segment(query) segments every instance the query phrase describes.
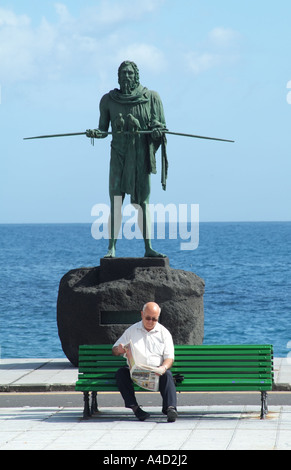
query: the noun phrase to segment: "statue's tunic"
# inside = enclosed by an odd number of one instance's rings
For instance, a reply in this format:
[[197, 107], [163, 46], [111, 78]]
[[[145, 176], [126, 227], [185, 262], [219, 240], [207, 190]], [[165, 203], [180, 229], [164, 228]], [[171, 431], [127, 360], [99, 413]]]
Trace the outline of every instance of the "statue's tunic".
[[[164, 133], [161, 140], [154, 141], [150, 134], [132, 134], [117, 133], [121, 128], [125, 131], [130, 130], [132, 118], [128, 116], [129, 114], [139, 121], [140, 130], [151, 129], [151, 123], [158, 122], [160, 127], [166, 127], [162, 102], [158, 94], [139, 85], [131, 95], [123, 94], [116, 88], [103, 96], [100, 102], [100, 111], [99, 130], [108, 131], [110, 122], [113, 134], [111, 145], [111, 152], [109, 186], [110, 196], [126, 194], [130, 194], [132, 203], [141, 204], [148, 200], [150, 192], [150, 173], [156, 173], [156, 164], [155, 153], [162, 143], [162, 185], [165, 190], [167, 174], [166, 140]], [[124, 121], [121, 125], [120, 119]]]

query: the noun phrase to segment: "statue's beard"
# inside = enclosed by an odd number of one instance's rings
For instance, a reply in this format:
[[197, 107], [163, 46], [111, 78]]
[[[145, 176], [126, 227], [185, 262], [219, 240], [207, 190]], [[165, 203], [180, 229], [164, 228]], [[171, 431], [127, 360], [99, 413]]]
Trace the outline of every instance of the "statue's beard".
[[136, 87], [136, 83], [135, 82], [127, 81], [129, 80], [125, 80], [120, 83], [120, 89], [123, 94], [131, 94], [132, 92]]

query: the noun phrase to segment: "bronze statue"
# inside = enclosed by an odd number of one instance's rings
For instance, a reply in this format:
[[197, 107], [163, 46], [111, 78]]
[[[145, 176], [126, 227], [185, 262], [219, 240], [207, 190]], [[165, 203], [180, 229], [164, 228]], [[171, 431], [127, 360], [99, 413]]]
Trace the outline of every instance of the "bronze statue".
[[[112, 134], [109, 182], [110, 204], [111, 204], [110, 213], [109, 229], [110, 237], [108, 251], [105, 257], [115, 257], [116, 243], [121, 224], [121, 210], [125, 194], [130, 194], [131, 202], [138, 210], [139, 225], [144, 239], [145, 247], [145, 257], [166, 257], [153, 249], [151, 243], [151, 225], [149, 208], [150, 186], [150, 173], [156, 173], [156, 151], [161, 147], [162, 162], [161, 169], [161, 183], [165, 191], [168, 168], [168, 163], [166, 151], [166, 134], [229, 142], [235, 141], [224, 139], [169, 131], [166, 126], [162, 102], [157, 92], [149, 90], [140, 84], [138, 68], [134, 62], [124, 60], [118, 70], [118, 82], [121, 88], [112, 90], [103, 96], [100, 102], [100, 109], [99, 128], [83, 132], [45, 135], [33, 137], [27, 137], [23, 140], [32, 139], [85, 135], [93, 140], [103, 138]], [[111, 123], [111, 131], [108, 130]]]
[[112, 130], [111, 155], [110, 163], [109, 188], [111, 209], [109, 227], [110, 237], [108, 251], [105, 257], [115, 257], [116, 244], [121, 222], [121, 207], [125, 194], [129, 194], [133, 205], [138, 208], [140, 225], [145, 245], [145, 257], [165, 257], [152, 248], [150, 234], [150, 227], [151, 223], [148, 204], [150, 195], [150, 173], [156, 173], [156, 152], [161, 145], [162, 151], [162, 188], [166, 190], [166, 182], [168, 165], [166, 151], [166, 138], [165, 134], [166, 126], [162, 102], [159, 96], [155, 91], [151, 91], [141, 85], [139, 81], [139, 70], [134, 62], [124, 61], [118, 69], [118, 81], [121, 89], [115, 89], [104, 95], [100, 102], [100, 116], [98, 129], [85, 131], [87, 136], [93, 138], [106, 138], [110, 123]]

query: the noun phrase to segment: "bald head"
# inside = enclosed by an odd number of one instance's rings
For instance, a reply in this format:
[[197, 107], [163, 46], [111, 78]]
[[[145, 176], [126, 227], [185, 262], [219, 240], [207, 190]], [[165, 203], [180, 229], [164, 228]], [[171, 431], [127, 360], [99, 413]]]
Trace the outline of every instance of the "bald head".
[[158, 312], [158, 316], [160, 314], [161, 310], [161, 309], [157, 303], [153, 302], [148, 302], [143, 306], [143, 310], [141, 311], [145, 312], [150, 313], [150, 314]]
[[152, 330], [155, 326], [159, 318], [160, 313], [161, 309], [157, 303], [153, 302], [147, 302], [143, 307], [143, 309], [141, 313], [142, 317], [142, 320], [144, 328], [148, 331]]

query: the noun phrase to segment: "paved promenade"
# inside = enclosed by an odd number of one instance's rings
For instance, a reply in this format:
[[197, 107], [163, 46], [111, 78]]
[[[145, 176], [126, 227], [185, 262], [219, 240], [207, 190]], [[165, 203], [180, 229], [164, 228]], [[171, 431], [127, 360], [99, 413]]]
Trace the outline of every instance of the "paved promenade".
[[[150, 419], [144, 422], [138, 422], [131, 411], [119, 406], [102, 407], [100, 412], [87, 421], [82, 420], [82, 407], [58, 406], [39, 407], [27, 406], [0, 408], [0, 450], [61, 450], [78, 449], [102, 450], [99, 463], [112, 464], [108, 459], [118, 458], [118, 450], [137, 459], [131, 466], [141, 463], [142, 455], [138, 451], [157, 451], [167, 455], [185, 454], [188, 459], [187, 450], [291, 450], [291, 392], [290, 405], [269, 405], [269, 414], [265, 420], [260, 420], [260, 395], [258, 391], [258, 404], [224, 405], [178, 406], [179, 418], [175, 423], [167, 423], [160, 406], [146, 406], [145, 409], [151, 413]], [[73, 391], [78, 371], [65, 359], [2, 359], [0, 363], [0, 394], [16, 393], [51, 392]], [[291, 362], [284, 358], [274, 358], [275, 376], [274, 389], [285, 392], [291, 391]]]

